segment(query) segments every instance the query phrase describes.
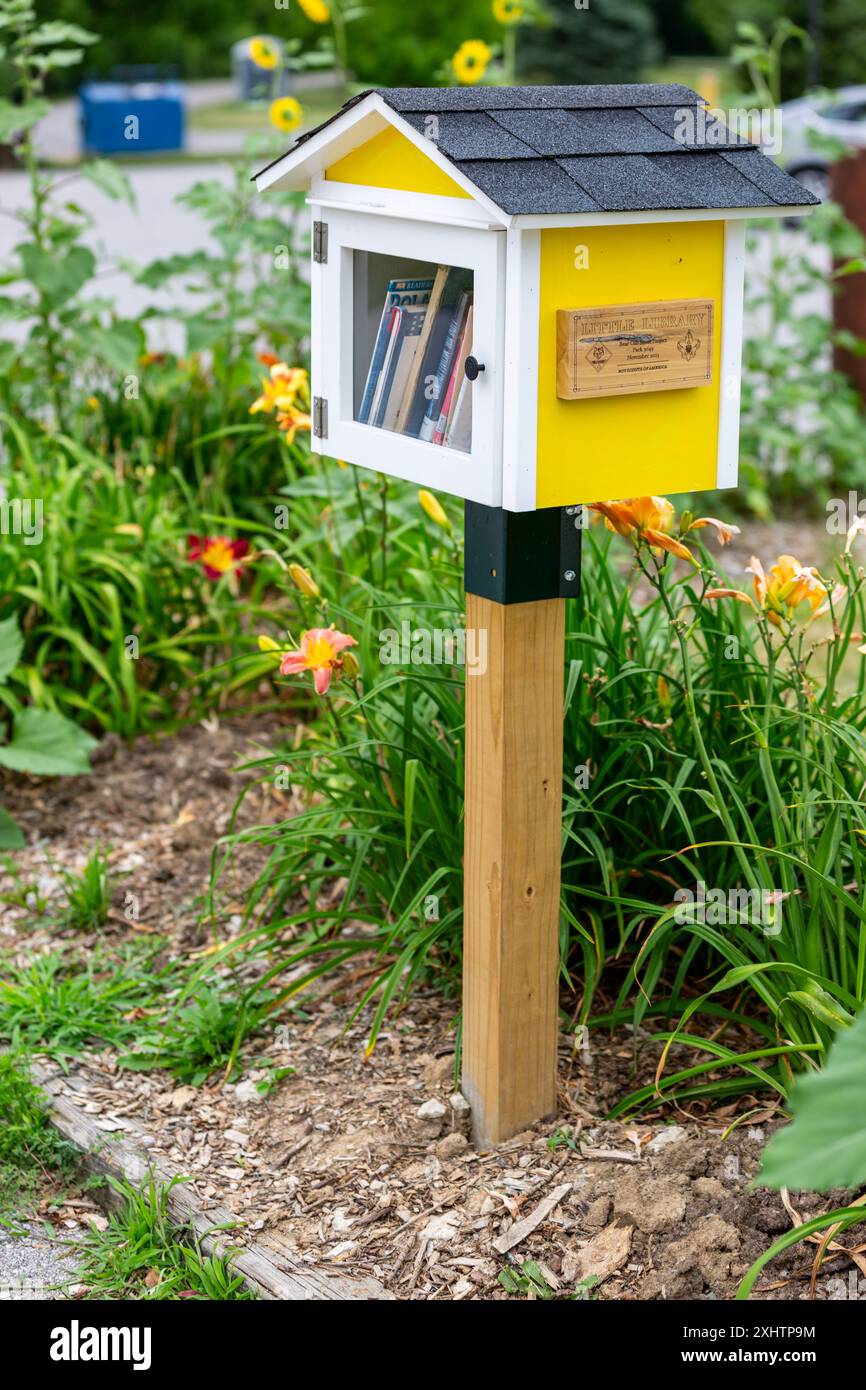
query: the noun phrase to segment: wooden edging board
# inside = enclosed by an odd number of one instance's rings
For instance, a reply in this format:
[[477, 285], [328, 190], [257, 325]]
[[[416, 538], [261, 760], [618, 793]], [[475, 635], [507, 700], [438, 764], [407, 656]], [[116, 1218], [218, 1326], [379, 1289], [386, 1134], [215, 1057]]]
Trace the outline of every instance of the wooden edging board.
[[[234, 1253], [232, 1268], [265, 1300], [320, 1300], [353, 1301], [390, 1300], [395, 1297], [370, 1275], [339, 1275], [300, 1261], [294, 1251], [277, 1236], [268, 1238], [270, 1243], [237, 1244], [241, 1224], [227, 1209], [217, 1204], [204, 1204], [194, 1193], [190, 1184], [180, 1183], [171, 1188], [167, 1200], [168, 1215], [178, 1226], [193, 1227], [205, 1255]], [[123, 1179], [138, 1187], [152, 1177], [167, 1184], [176, 1175], [127, 1138], [108, 1137], [76, 1103], [77, 1095], [86, 1100], [86, 1084], [83, 1079], [42, 1062], [31, 1062], [31, 1079], [40, 1087], [45, 1101], [47, 1117], [63, 1138], [80, 1150], [84, 1167], [91, 1173]], [[124, 1120], [132, 1136], [145, 1132], [131, 1120]]]

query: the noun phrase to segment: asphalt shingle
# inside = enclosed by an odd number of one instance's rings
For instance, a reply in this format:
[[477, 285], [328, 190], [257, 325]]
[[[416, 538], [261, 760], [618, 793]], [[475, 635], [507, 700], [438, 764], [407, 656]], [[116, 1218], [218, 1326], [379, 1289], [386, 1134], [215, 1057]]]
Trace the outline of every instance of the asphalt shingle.
[[721, 149], [752, 148], [751, 142], [734, 132], [700, 101], [671, 106], [641, 107], [639, 112], [661, 131], [671, 137], [679, 148], [691, 149], [699, 148], [718, 153]]
[[602, 209], [613, 211], [664, 209], [702, 205], [695, 202], [684, 201], [684, 196], [675, 178], [668, 175], [647, 155], [606, 156], [589, 156], [562, 159], [556, 162]]
[[758, 151], [750, 150], [723, 153], [722, 157], [775, 202], [782, 205], [807, 205], [817, 201], [803, 185]]
[[671, 207], [743, 208], [773, 205], [774, 200], [763, 192], [752, 182], [737, 171], [722, 154], [686, 153], [651, 156], [652, 161], [677, 187], [680, 199]]
[[461, 171], [503, 210], [512, 214], [578, 212], [598, 211], [602, 208], [573, 181], [555, 161], [538, 158], [534, 160], [504, 161], [461, 161], [458, 165]]
[[[699, 94], [680, 84], [598, 85], [566, 86], [379, 89], [377, 94], [417, 131], [433, 139], [440, 152], [506, 213], [520, 215], [663, 209], [802, 207], [819, 201], [744, 138], [717, 124]], [[365, 91], [352, 98], [331, 121], [372, 95]], [[329, 120], [296, 140], [295, 149], [329, 125]]]
[[637, 111], [621, 108], [606, 111], [594, 109], [583, 110], [551, 108], [547, 110], [495, 111], [492, 120], [542, 155], [551, 157], [623, 153], [675, 152], [678, 147], [672, 137], [665, 134]]
[[537, 151], [509, 132], [485, 112], [441, 113], [406, 113], [403, 118], [423, 135], [431, 140], [445, 154], [456, 161], [474, 159], [498, 159], [537, 158]]

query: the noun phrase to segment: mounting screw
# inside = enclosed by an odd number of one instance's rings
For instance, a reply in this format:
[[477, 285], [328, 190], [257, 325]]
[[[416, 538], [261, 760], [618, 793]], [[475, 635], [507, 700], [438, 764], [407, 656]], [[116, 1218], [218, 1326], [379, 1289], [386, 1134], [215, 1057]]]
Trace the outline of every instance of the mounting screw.
[[569, 569], [564, 572], [564, 576], [565, 581], [569, 582], [573, 582], [576, 577], [576, 573], [573, 569]]
[[566, 515], [575, 515], [578, 511], [578, 506], [569, 506], [565, 508]]
[[474, 356], [471, 355], [466, 357], [464, 368], [466, 378], [473, 382], [478, 377], [479, 373], [485, 371], [485, 365], [478, 362]]

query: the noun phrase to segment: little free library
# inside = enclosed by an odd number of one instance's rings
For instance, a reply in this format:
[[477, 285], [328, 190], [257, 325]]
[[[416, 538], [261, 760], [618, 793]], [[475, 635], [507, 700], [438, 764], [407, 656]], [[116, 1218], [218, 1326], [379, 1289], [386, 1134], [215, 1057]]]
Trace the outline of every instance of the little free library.
[[598, 500], [733, 487], [737, 479], [745, 218], [804, 214], [817, 200], [746, 139], [720, 128], [697, 93], [677, 84], [384, 89], [362, 93], [255, 176], [258, 189], [307, 189], [313, 222], [311, 364], [314, 450], [466, 499], [467, 627], [487, 633], [487, 669], [466, 682], [463, 1080], [478, 1143], [496, 1143], [555, 1109], [565, 598], [579, 592], [580, 504]]

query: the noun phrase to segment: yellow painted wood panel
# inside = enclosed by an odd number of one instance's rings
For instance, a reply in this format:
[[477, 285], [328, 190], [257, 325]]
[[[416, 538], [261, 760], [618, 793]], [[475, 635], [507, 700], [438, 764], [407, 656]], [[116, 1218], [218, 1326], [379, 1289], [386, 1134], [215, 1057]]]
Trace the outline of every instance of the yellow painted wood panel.
[[[724, 242], [723, 221], [545, 229], [541, 233], [539, 336], [537, 507], [544, 507], [634, 496], [710, 489], [716, 487], [717, 465]], [[693, 388], [568, 401], [557, 398], [557, 310], [660, 300], [701, 298], [715, 301], [712, 385]]]
[[471, 1105], [474, 1137], [482, 1145], [497, 1143], [556, 1109], [557, 990], [561, 841], [564, 671], [564, 601], [559, 599], [503, 605], [470, 593], [467, 597], [467, 626], [487, 633], [487, 671], [466, 677], [465, 849], [463, 999], [463, 1090]]
[[329, 180], [433, 195], [470, 198], [466, 192], [407, 138], [390, 126], [326, 169], [326, 176]]

